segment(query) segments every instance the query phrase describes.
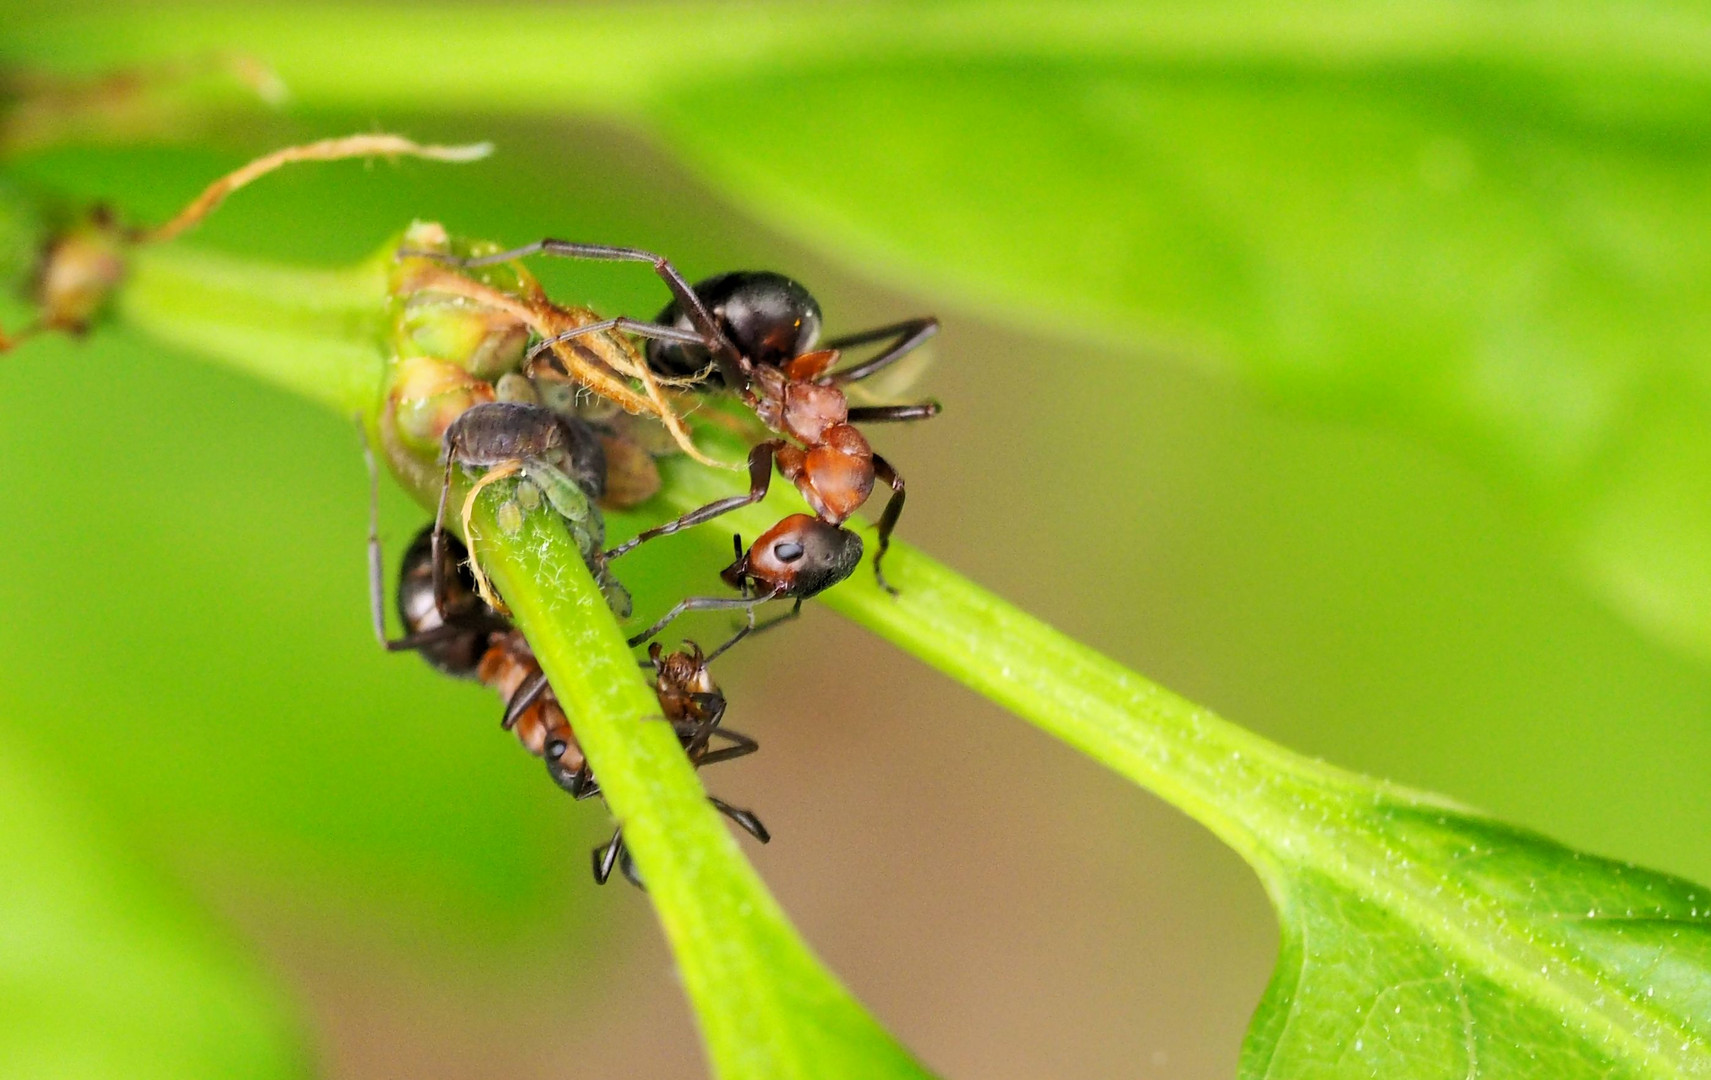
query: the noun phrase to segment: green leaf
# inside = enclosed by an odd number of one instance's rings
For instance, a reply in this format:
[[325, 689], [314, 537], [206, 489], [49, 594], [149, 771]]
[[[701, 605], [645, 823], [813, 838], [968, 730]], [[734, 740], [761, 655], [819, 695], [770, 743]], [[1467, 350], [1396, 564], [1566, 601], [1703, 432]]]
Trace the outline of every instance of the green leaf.
[[187, 907], [134, 865], [115, 840], [78, 805], [32, 769], [9, 745], [0, 756], [0, 849], [7, 853], [0, 879], [0, 1074], [19, 1077], [93, 1078], [287, 1078], [309, 1074], [292, 1022], [276, 993]]
[[1398, 1077], [1538, 1076], [1595, 1078], [1711, 1075], [1711, 890], [1624, 864], [1588, 857], [1486, 820], [1388, 798], [1357, 811], [1364, 843], [1336, 856], [1298, 860], [1278, 872], [1271, 889], [1284, 921], [1285, 938], [1279, 965], [1243, 1053], [1243, 1076]]

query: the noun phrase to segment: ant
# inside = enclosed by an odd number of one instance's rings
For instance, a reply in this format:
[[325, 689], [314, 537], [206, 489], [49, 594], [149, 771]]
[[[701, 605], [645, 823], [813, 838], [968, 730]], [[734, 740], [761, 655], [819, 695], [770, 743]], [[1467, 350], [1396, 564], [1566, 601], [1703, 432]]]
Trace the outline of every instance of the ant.
[[[756, 591], [739, 601], [695, 603], [696, 607], [744, 606], [786, 596], [801, 601], [848, 577], [862, 555], [860, 539], [843, 528], [881, 479], [893, 490], [877, 525], [879, 548], [873, 563], [879, 584], [895, 596], [881, 565], [906, 497], [904, 479], [886, 459], [874, 453], [856, 423], [913, 421], [938, 415], [938, 403], [851, 408], [842, 387], [886, 368], [936, 334], [939, 323], [932, 317], [918, 318], [834, 339], [817, 350], [821, 310], [806, 287], [778, 273], [750, 271], [721, 274], [692, 287], [667, 258], [644, 250], [547, 239], [506, 252], [451, 261], [462, 267], [477, 267], [539, 253], [599, 261], [650, 262], [674, 297], [653, 324], [621, 317], [570, 328], [535, 345], [530, 358], [578, 336], [616, 329], [646, 338], [649, 367], [664, 375], [682, 376], [711, 367], [718, 380], [735, 391], [777, 437], [755, 445], [748, 457], [750, 492], [716, 501], [640, 534], [606, 554], [613, 559], [643, 543], [759, 501], [767, 494], [774, 464], [802, 493], [815, 515], [792, 515], [764, 534], [723, 576], [752, 583]], [[833, 370], [844, 348], [888, 341], [879, 354], [845, 369]], [[792, 565], [811, 555], [802, 568]]]
[[[458, 678], [473, 679], [495, 689], [507, 703], [501, 722], [533, 754], [544, 759], [551, 779], [579, 802], [601, 792], [564, 712], [524, 636], [504, 616], [481, 600], [465, 562], [468, 552], [454, 536], [436, 542], [432, 525], [425, 526], [409, 547], [400, 567], [395, 604], [406, 633], [396, 640], [386, 637], [382, 553], [372, 517], [369, 539], [371, 611], [377, 638], [387, 651], [415, 651], [436, 670]], [[747, 627], [706, 657], [698, 647], [664, 656], [657, 643], [649, 654], [661, 707], [695, 768], [748, 755], [759, 748], [756, 740], [719, 727], [727, 704], [706, 670], [711, 662], [747, 634]], [[621, 826], [609, 842], [594, 849], [594, 877], [602, 885], [616, 866], [634, 883], [641, 884], [623, 843]], [[770, 841], [770, 833], [753, 813], [709, 796], [715, 807], [762, 843]], [[710, 746], [716, 735], [729, 745]]]
[[[728, 703], [710, 676], [709, 665], [754, 629], [746, 626], [710, 654], [704, 655], [699, 645], [687, 641], [685, 650], [666, 654], [657, 642], [650, 645], [649, 658], [642, 666], [653, 670], [656, 694], [664, 714], [682, 745], [693, 769], [745, 756], [758, 750], [758, 743], [748, 736], [719, 727]], [[623, 829], [620, 825], [608, 843], [593, 850], [595, 880], [603, 885], [616, 864], [633, 884], [642, 885], [622, 840]], [[735, 807], [710, 794], [709, 801], [721, 812], [763, 844], [769, 842], [770, 834], [753, 812]], [[716, 735], [728, 741], [729, 745], [711, 749], [710, 740]]]

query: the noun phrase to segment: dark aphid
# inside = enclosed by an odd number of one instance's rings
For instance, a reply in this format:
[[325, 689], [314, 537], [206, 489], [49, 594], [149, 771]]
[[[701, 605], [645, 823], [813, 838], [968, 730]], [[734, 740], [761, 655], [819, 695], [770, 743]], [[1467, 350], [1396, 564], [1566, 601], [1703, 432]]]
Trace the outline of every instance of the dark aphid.
[[[604, 518], [592, 502], [604, 492], [606, 461], [600, 438], [584, 423], [536, 404], [497, 400], [476, 405], [459, 415], [445, 430], [442, 452], [445, 470], [434, 528], [435, 545], [443, 544], [445, 515], [454, 467], [486, 469], [469, 490], [461, 507], [464, 536], [471, 535], [471, 518], [476, 497], [486, 485], [519, 474], [529, 479], [565, 521], [568, 530], [614, 610], [623, 618], [629, 611], [629, 595], [608, 573], [603, 552]], [[479, 566], [471, 564], [477, 593], [490, 608], [500, 606]]]

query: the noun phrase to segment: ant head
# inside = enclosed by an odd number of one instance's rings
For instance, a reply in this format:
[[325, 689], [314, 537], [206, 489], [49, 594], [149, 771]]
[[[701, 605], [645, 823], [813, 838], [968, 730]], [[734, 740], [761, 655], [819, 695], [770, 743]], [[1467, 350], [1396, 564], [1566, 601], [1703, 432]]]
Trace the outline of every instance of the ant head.
[[[697, 284], [693, 289], [739, 352], [755, 365], [779, 366], [812, 348], [819, 336], [822, 321], [819, 305], [805, 287], [784, 275], [765, 271], [739, 271], [718, 275]], [[707, 349], [650, 339], [646, 353], [650, 367], [663, 374], [686, 376], [700, 372], [711, 361]], [[661, 312], [657, 322], [683, 329], [695, 329], [675, 301]]]
[[499, 620], [476, 595], [474, 579], [467, 566], [467, 550], [455, 536], [445, 533], [442, 553], [445, 600], [443, 618], [435, 603], [433, 578], [432, 525], [420, 531], [405, 555], [401, 566], [396, 596], [399, 618], [409, 634], [433, 630], [447, 624], [466, 628], [463, 633], [419, 647], [416, 651], [432, 666], [446, 674], [462, 678], [475, 678], [481, 657], [487, 649]]
[[764, 534], [721, 575], [727, 584], [740, 588], [745, 580], [753, 582], [761, 595], [788, 596], [805, 600], [849, 577], [861, 560], [864, 545], [857, 534], [804, 513], [788, 516]]
[[586, 761], [575, 740], [563, 734], [550, 735], [542, 749], [546, 770], [556, 784], [575, 797], [580, 798], [593, 781], [585, 769]]

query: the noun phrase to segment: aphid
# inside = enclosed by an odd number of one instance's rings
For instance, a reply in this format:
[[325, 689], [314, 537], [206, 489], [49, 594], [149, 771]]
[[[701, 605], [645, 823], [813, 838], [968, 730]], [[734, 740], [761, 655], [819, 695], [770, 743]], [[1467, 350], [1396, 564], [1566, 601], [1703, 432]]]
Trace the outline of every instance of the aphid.
[[[493, 688], [506, 703], [501, 723], [533, 754], [542, 758], [553, 781], [579, 801], [599, 794], [599, 788], [569, 722], [525, 638], [503, 616], [480, 600], [465, 562], [467, 552], [455, 537], [447, 537], [436, 557], [432, 525], [424, 527], [407, 550], [399, 572], [395, 604], [406, 634], [391, 640], [385, 627], [382, 552], [372, 518], [369, 540], [371, 610], [377, 639], [389, 651], [415, 651], [437, 670], [454, 677], [475, 680]], [[741, 633], [704, 659], [698, 650], [661, 656], [656, 646], [651, 655], [662, 709], [696, 767], [744, 756], [759, 748], [754, 739], [719, 727], [726, 703], [705, 672], [708, 663], [741, 637]], [[620, 831], [593, 852], [596, 880], [604, 884], [615, 865], [636, 881]], [[712, 798], [715, 807], [764, 844], [771, 838], [755, 814]], [[730, 744], [709, 749], [714, 736]]]
[[422, 145], [394, 134], [364, 134], [284, 148], [256, 159], [213, 182], [165, 224], [150, 228], [121, 225], [110, 210], [99, 206], [79, 222], [49, 238], [40, 255], [31, 296], [37, 310], [35, 321], [13, 336], [0, 335], [0, 352], [37, 333], [56, 330], [79, 334], [86, 332], [126, 273], [126, 254], [136, 245], [169, 242], [201, 222], [235, 191], [286, 165], [306, 161], [335, 161], [358, 157], [403, 155], [450, 162], [468, 162], [488, 156], [491, 145], [449, 146]]
[[[604, 519], [592, 502], [603, 492], [606, 464], [601, 441], [584, 423], [532, 403], [495, 400], [472, 406], [459, 415], [444, 431], [442, 455], [446, 467], [433, 529], [434, 544], [443, 546], [445, 517], [454, 467], [485, 468], [486, 472], [471, 486], [463, 502], [461, 516], [465, 537], [471, 536], [471, 519], [476, 496], [489, 484], [520, 473], [536, 486], [565, 522], [570, 535], [619, 618], [629, 614], [629, 595], [607, 571], [603, 554]], [[494, 610], [503, 610], [479, 564], [471, 564], [478, 597]]]
[[[869, 498], [876, 481], [884, 481], [893, 491], [880, 517], [874, 568], [881, 586], [895, 593], [883, 574], [882, 561], [907, 496], [903, 478], [889, 462], [874, 453], [856, 423], [922, 420], [940, 412], [938, 403], [851, 408], [841, 386], [877, 373], [918, 347], [938, 330], [935, 318], [919, 318], [835, 339], [816, 350], [822, 320], [818, 304], [803, 285], [771, 272], [735, 272], [711, 278], [692, 288], [664, 256], [635, 249], [544, 240], [509, 252], [465, 261], [470, 266], [539, 252], [583, 259], [650, 262], [675, 297], [653, 325], [621, 317], [568, 329], [534, 346], [537, 352], [588, 334], [618, 329], [646, 338], [649, 365], [663, 374], [687, 378], [710, 367], [727, 387], [734, 387], [763, 423], [781, 437], [758, 444], [749, 455], [749, 494], [716, 501], [643, 533], [608, 553], [612, 559], [642, 543], [759, 501], [768, 491], [774, 464], [797, 486], [816, 516], [793, 515], [766, 533], [730, 573], [753, 581], [758, 591], [747, 602], [787, 596], [800, 601], [847, 577], [861, 556], [860, 540], [841, 526]], [[887, 341], [880, 354], [845, 369], [833, 370], [844, 348]], [[800, 573], [794, 562], [813, 554], [812, 572]]]

